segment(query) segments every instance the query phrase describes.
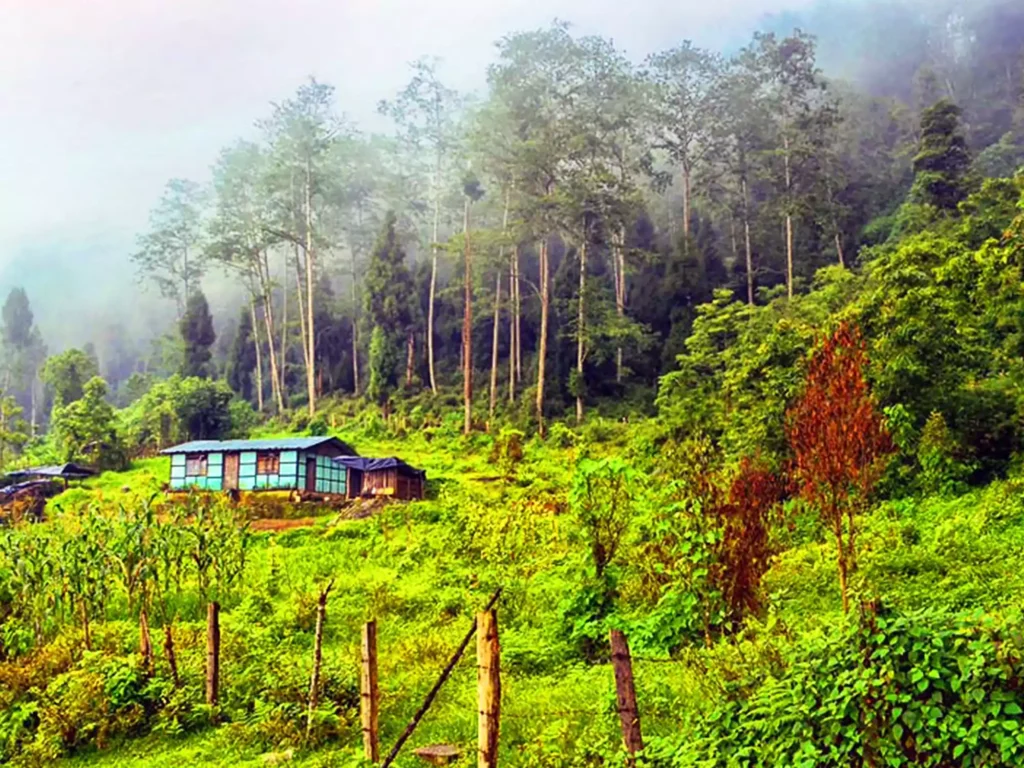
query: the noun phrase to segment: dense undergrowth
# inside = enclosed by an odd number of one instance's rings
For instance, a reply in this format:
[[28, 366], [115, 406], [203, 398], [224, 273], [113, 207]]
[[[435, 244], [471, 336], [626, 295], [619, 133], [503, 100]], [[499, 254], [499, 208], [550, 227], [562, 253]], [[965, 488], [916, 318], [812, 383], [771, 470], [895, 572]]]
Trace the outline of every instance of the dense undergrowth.
[[[519, 461], [500, 463], [501, 439], [380, 435], [378, 425], [340, 433], [366, 453], [399, 453], [429, 470], [431, 499], [390, 507], [378, 517], [346, 522], [324, 515], [314, 527], [253, 537], [244, 578], [225, 602], [223, 684], [218, 727], [203, 702], [204, 621], [194, 590], [181, 594], [176, 639], [182, 686], [175, 690], [159, 652], [154, 675], [146, 675], [137, 652], [138, 632], [121, 595], [112, 595], [93, 631], [93, 650], [83, 652], [75, 625], [56, 627], [45, 647], [18, 655], [10, 645], [17, 622], [6, 621], [0, 749], [17, 764], [42, 764], [71, 751], [89, 765], [245, 764], [267, 751], [295, 750], [293, 760], [306, 765], [359, 765], [358, 669], [360, 625], [373, 616], [380, 624], [383, 744], [388, 747], [411, 716], [478, 608], [498, 585], [506, 590], [500, 609], [504, 687], [501, 763], [520, 766], [613, 765], [622, 760], [610, 667], [584, 649], [610, 625], [622, 626], [632, 638], [648, 765], [832, 765], [836, 764], [945, 765], [953, 753], [975, 765], [1015, 764], [1023, 748], [1020, 681], [1023, 511], [1018, 480], [1005, 480], [968, 493], [885, 502], [863, 518], [861, 561], [853, 587], [859, 609], [847, 620], [839, 609], [832, 548], [802, 511], [792, 511], [785, 549], [765, 576], [768, 610], [748, 619], [738, 634], [705, 644], [691, 626], [663, 626], [675, 613], [643, 593], [636, 538], [624, 546], [615, 607], [596, 628], [580, 624], [579, 597], [590, 589], [586, 540], [562, 493], [580, 457], [630, 456], [649, 473], [658, 470], [642, 458], [661, 437], [658, 425], [597, 422], [582, 432], [526, 440]], [[475, 666], [465, 658], [418, 731], [415, 743], [454, 742], [472, 756], [475, 731]], [[316, 591], [331, 576], [336, 579], [327, 614], [323, 703], [311, 738], [304, 731]], [[127, 476], [110, 474], [93, 481], [97, 491], [119, 499], [135, 481], [160, 483], [166, 470], [154, 459]], [[54, 516], [72, 515], [70, 501], [88, 490], [73, 490], [56, 500]]]

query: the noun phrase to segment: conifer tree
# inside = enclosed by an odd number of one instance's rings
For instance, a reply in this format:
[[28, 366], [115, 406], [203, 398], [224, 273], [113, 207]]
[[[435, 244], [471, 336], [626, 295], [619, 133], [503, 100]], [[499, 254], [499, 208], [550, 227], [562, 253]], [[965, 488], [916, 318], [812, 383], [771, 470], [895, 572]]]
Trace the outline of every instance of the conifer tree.
[[971, 162], [970, 154], [961, 129], [961, 109], [944, 98], [923, 112], [921, 120], [921, 136], [918, 153], [913, 160], [915, 179], [911, 195], [915, 202], [932, 205], [941, 210], [954, 210], [970, 191], [969, 173]]
[[205, 378], [211, 374], [212, 346], [216, 339], [212, 317], [204, 294], [198, 290], [190, 296], [186, 310], [179, 327], [184, 344], [185, 357], [181, 375], [188, 377], [194, 376]]

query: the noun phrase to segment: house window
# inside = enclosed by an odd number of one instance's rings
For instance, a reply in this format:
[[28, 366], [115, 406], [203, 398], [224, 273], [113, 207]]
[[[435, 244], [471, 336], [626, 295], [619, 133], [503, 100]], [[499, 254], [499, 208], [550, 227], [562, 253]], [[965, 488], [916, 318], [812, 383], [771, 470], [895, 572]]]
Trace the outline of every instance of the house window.
[[196, 454], [186, 456], [186, 476], [207, 476], [208, 472], [207, 465], [207, 455], [203, 454]]
[[279, 453], [275, 452], [261, 452], [257, 454], [257, 474], [262, 475], [269, 475], [278, 474], [280, 465]]

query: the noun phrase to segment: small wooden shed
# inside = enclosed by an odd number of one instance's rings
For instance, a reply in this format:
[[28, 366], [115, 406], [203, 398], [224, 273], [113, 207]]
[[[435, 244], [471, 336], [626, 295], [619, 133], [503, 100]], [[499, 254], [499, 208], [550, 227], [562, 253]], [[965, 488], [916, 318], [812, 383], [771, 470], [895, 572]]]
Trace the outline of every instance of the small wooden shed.
[[347, 468], [349, 481], [348, 498], [364, 496], [382, 496], [406, 500], [423, 499], [425, 492], [425, 471], [415, 468], [395, 457], [377, 459], [349, 456], [340, 456], [333, 459], [336, 464]]
[[348, 495], [348, 474], [345, 467], [332, 461], [339, 456], [357, 456], [351, 447], [336, 437], [300, 437], [224, 441], [206, 440], [189, 442], [166, 449], [162, 453], [171, 456], [170, 488], [176, 492], [194, 488], [213, 491], [294, 490], [325, 495]]

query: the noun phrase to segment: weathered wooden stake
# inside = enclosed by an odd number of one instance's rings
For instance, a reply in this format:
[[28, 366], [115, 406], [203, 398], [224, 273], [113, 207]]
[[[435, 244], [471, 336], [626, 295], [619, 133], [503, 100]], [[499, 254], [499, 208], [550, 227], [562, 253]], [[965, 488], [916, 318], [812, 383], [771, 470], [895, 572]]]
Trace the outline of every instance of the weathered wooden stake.
[[[475, 618], [472, 625], [432, 688], [428, 693], [423, 703], [403, 732], [382, 764], [382, 768], [387, 768], [393, 763], [399, 752], [431, 705], [437, 694], [452, 672], [476, 632], [477, 624]], [[494, 607], [501, 594], [501, 588], [499, 588], [490, 599], [484, 610], [489, 611]]]
[[499, 738], [501, 688], [500, 679], [500, 650], [496, 611], [490, 610], [478, 614], [476, 620], [477, 634], [478, 682], [478, 768], [496, 768]]
[[212, 600], [208, 605], [207, 620], [207, 652], [206, 675], [206, 703], [211, 706], [216, 706], [218, 702], [219, 688], [219, 652], [220, 648], [219, 603]]
[[638, 708], [632, 670], [630, 653], [626, 636], [619, 630], [611, 630], [610, 637], [612, 660], [616, 685], [617, 703], [625, 747], [630, 755], [630, 765], [633, 765], [633, 756], [643, 748]]
[[370, 621], [364, 624], [362, 638], [362, 662], [360, 694], [362, 731], [365, 757], [372, 763], [379, 762], [379, 732], [378, 728], [379, 714], [378, 670], [377, 657], [377, 626], [375, 621]]
[[315, 710], [317, 709], [319, 702], [320, 677], [322, 664], [322, 649], [323, 631], [326, 618], [326, 609], [328, 596], [333, 584], [332, 580], [320, 592], [318, 598], [317, 614], [314, 641], [314, 659], [308, 700], [307, 723], [306, 734], [308, 739], [312, 730]]

